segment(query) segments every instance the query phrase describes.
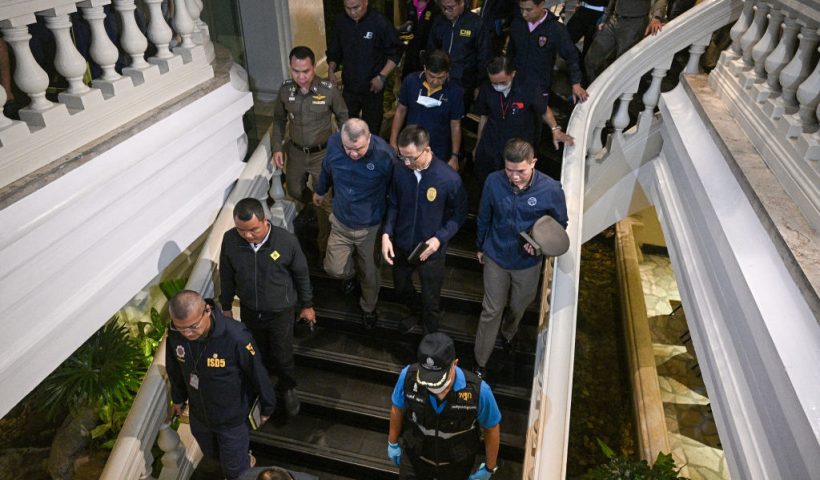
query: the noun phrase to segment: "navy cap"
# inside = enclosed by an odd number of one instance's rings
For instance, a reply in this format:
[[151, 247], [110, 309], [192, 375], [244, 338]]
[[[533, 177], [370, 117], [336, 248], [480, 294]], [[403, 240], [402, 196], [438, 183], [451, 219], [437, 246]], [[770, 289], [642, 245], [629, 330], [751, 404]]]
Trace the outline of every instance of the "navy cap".
[[455, 358], [455, 351], [452, 339], [444, 333], [437, 332], [426, 335], [422, 340], [418, 349], [418, 358], [419, 368], [417, 374], [416, 382], [428, 388], [439, 388], [445, 384], [451, 365]]

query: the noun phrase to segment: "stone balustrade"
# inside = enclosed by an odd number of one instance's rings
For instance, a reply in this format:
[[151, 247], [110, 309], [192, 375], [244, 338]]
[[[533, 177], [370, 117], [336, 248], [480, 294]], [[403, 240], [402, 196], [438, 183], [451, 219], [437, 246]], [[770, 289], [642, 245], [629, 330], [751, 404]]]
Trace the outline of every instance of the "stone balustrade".
[[[143, 0], [144, 10], [140, 12], [148, 21], [144, 34], [137, 22], [135, 0], [45, 0], [27, 1], [11, 0], [0, 5], [0, 32], [15, 60], [13, 82], [31, 101], [19, 111], [19, 120], [11, 119], [0, 113], [0, 189], [62, 157], [80, 155], [76, 151], [91, 142], [100, 141], [116, 129], [213, 77], [210, 63], [214, 54], [207, 27], [199, 18], [203, 2], [195, 0]], [[55, 48], [53, 59], [54, 69], [69, 84], [53, 101], [47, 98], [50, 76], [36, 60], [31, 48], [31, 27], [39, 16], [53, 37]], [[90, 58], [85, 58], [81, 53], [72, 30], [72, 20], [87, 23], [90, 33], [90, 44], [82, 46]], [[118, 38], [112, 40], [106, 30], [106, 16], [117, 16], [121, 26]], [[87, 85], [84, 78], [91, 65], [99, 66], [100, 73]], [[7, 93], [0, 87], [0, 106], [6, 103]], [[117, 62], [121, 57], [128, 60], [118, 71]], [[150, 45], [153, 55], [145, 58]]]
[[817, 187], [820, 183], [820, 106], [820, 66], [818, 53], [820, 20], [820, 10], [808, 3], [747, 0], [740, 17], [731, 31], [732, 47], [722, 54], [715, 71], [708, 77], [712, 88], [733, 99], [731, 106], [746, 134], [754, 144], [814, 229], [820, 231], [820, 194]]
[[[151, 470], [153, 462], [152, 448], [156, 443], [163, 453], [160, 480], [184, 479], [189, 477], [202, 456], [187, 424], [181, 424], [177, 432], [170, 428], [170, 390], [165, 369], [165, 341], [163, 340], [137, 394], [100, 478], [104, 480], [149, 480], [154, 478]], [[185, 288], [199, 292], [206, 297], [214, 296], [213, 277], [216, 271], [223, 233], [233, 226], [232, 209], [239, 200], [250, 196], [264, 200], [272, 177], [277, 190], [281, 191], [280, 175], [273, 175], [270, 164], [271, 151], [268, 131], [249, 159], [212, 226], [207, 239], [189, 277]], [[281, 212], [274, 210], [273, 215], [278, 224], [282, 224]]]
[[[741, 0], [705, 0], [665, 26], [659, 35], [648, 37], [623, 55], [589, 86], [589, 100], [576, 107], [568, 125], [568, 133], [575, 138], [575, 147], [565, 147], [561, 176], [568, 207], [570, 250], [555, 260], [549, 313], [543, 307], [539, 327], [524, 468], [524, 479], [565, 479], [571, 396], [581, 250], [581, 244], [618, 219], [587, 219], [583, 207], [595, 195], [596, 179], [632, 171], [635, 164], [657, 155], [660, 149], [659, 119], [655, 111], [659, 103], [662, 82], [673, 63], [675, 54], [683, 48], [689, 49], [684, 73], [698, 73], [701, 56], [710, 42], [714, 32], [738, 18], [742, 8]], [[636, 117], [630, 115], [629, 105], [637, 96], [645, 107]], [[638, 95], [642, 79], [647, 73], [650, 80], [642, 95]], [[611, 132], [604, 141], [603, 132], [609, 122]], [[641, 445], [643, 451], [652, 451], [653, 447]], [[544, 286], [542, 297], [551, 294]]]

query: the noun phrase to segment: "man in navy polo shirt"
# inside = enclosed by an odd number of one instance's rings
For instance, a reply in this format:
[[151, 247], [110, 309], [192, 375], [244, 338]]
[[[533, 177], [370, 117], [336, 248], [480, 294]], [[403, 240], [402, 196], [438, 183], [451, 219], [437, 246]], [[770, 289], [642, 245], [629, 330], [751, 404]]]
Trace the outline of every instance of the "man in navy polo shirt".
[[[417, 310], [418, 301], [412, 278], [414, 270], [418, 270], [421, 286], [421, 312], [425, 333], [436, 332], [441, 318], [440, 296], [444, 278], [446, 248], [448, 242], [456, 233], [466, 218], [468, 207], [467, 195], [459, 175], [435, 156], [430, 147], [428, 133], [422, 126], [408, 125], [398, 137], [399, 158], [404, 162], [405, 168], [398, 167], [394, 169], [382, 242], [382, 255], [386, 262], [393, 266], [394, 285], [398, 295], [411, 311]], [[406, 333], [418, 322], [418, 316], [412, 315], [403, 319], [398, 328], [402, 334]], [[408, 257], [418, 244], [426, 244], [417, 261]]]
[[332, 186], [334, 193], [332, 213], [330, 217], [331, 227], [324, 264], [325, 271], [333, 277], [348, 280], [352, 279], [355, 274], [353, 267], [354, 256], [360, 279], [361, 289], [360, 306], [362, 310], [362, 322], [365, 328], [373, 328], [377, 321], [376, 307], [380, 286], [380, 273], [374, 257], [375, 240], [384, 216], [387, 190], [393, 171], [395, 153], [383, 139], [370, 133], [367, 123], [361, 119], [351, 118], [344, 123], [340, 132], [329, 137], [327, 152], [313, 198], [314, 205], [321, 205], [325, 195]]
[[551, 110], [547, 104], [548, 96], [545, 92], [540, 92], [516, 78], [516, 73], [509, 58], [495, 57], [487, 67], [491, 83], [482, 85], [476, 107], [476, 112], [480, 115], [477, 144], [473, 154], [475, 160], [474, 172], [482, 187], [489, 173], [503, 168], [502, 154], [505, 143], [511, 138], [519, 137], [534, 145], [536, 144], [536, 124], [542, 121], [548, 125], [552, 131], [554, 148], [558, 149], [559, 143], [573, 144], [573, 138], [562, 132]]
[[391, 146], [396, 149], [399, 132], [405, 123], [420, 125], [426, 129], [430, 137], [430, 147], [437, 159], [446, 161], [456, 171], [459, 167], [461, 140], [461, 120], [464, 116], [463, 91], [460, 87], [449, 81], [449, 57], [446, 52], [439, 50], [428, 52], [423, 71], [414, 73], [405, 78], [400, 89], [398, 104], [392, 125], [390, 140]]
[[[477, 258], [484, 266], [484, 295], [474, 351], [475, 359], [474, 370], [479, 376], [483, 376], [500, 327], [503, 336], [505, 349], [509, 351], [513, 349], [513, 339], [523, 314], [536, 295], [542, 267], [543, 256], [536, 255], [531, 245], [520, 243], [520, 232], [529, 232], [539, 218], [549, 215], [566, 228], [568, 220], [565, 197], [560, 183], [535, 169], [536, 160], [532, 146], [522, 139], [515, 138], [506, 143], [503, 154], [504, 170], [492, 173], [486, 181], [482, 195], [477, 220]], [[501, 319], [509, 298], [508, 314]]]

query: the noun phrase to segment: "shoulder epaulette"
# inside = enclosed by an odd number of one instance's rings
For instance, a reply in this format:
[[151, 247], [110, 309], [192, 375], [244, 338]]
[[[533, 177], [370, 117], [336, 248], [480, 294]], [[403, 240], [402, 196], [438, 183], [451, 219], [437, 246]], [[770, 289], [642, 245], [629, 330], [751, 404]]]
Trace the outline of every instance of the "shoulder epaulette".
[[333, 84], [328, 80], [321, 80], [320, 83], [321, 86], [325, 88], [331, 89], [333, 88]]

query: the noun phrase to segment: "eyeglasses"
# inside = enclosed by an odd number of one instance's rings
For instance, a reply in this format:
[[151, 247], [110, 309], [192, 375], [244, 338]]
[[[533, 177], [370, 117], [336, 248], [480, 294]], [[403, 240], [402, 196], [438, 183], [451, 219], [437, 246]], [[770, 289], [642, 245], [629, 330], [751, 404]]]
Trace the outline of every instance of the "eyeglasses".
[[426, 147], [424, 150], [415, 157], [406, 157], [408, 156], [397, 155], [398, 159], [404, 162], [404, 164], [411, 164], [417, 162], [420, 157], [425, 153], [426, 149]]
[[451, 12], [449, 11], [453, 11], [458, 7], [459, 3], [455, 3], [451, 5], [445, 5], [441, 4], [440, 6], [441, 10]]
[[174, 325], [173, 320], [170, 322], [168, 328], [172, 331], [182, 333], [189, 332], [193, 332], [197, 330], [200, 326], [206, 315], [210, 314], [209, 307], [206, 305], [200, 317], [199, 321], [191, 325], [184, 327], [179, 328]]

